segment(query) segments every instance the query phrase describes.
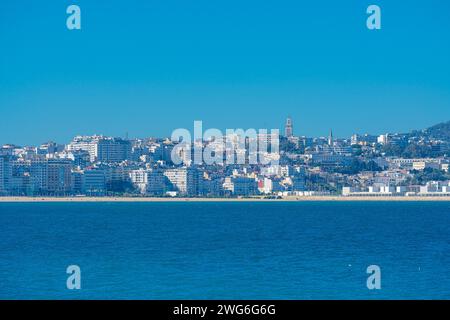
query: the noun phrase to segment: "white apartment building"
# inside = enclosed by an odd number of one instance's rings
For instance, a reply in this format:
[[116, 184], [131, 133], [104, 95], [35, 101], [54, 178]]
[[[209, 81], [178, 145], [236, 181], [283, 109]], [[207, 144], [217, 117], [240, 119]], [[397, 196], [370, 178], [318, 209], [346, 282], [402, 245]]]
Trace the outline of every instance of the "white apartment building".
[[435, 169], [440, 169], [440, 165], [438, 162], [432, 161], [416, 161], [418, 162], [413, 162], [413, 164], [412, 168], [415, 170], [420, 170], [418, 171], [425, 170], [426, 168]]
[[41, 194], [62, 195], [70, 193], [72, 189], [72, 171], [72, 161], [65, 159], [37, 159], [25, 160], [17, 160], [12, 163], [12, 174], [11, 178], [12, 184], [12, 192], [15, 193], [26, 192], [30, 194]]
[[367, 190], [363, 190], [353, 187], [342, 187], [342, 195], [345, 196], [409, 196], [413, 195], [422, 196], [450, 196], [450, 182], [448, 181], [443, 182], [439, 181], [431, 181], [422, 186], [406, 186], [399, 186], [395, 187], [389, 186], [369, 186]]
[[420, 186], [420, 190], [419, 194], [424, 194], [424, 195], [432, 193], [450, 193], [450, 182], [448, 181], [443, 182], [441, 181], [428, 181], [425, 186]]
[[49, 193], [65, 194], [70, 192], [72, 185], [71, 180], [72, 176], [71, 171], [72, 165], [70, 160], [48, 159], [50, 160], [46, 160], [47, 164], [47, 189]]
[[380, 144], [384, 145], [388, 143], [388, 134], [384, 134], [386, 135], [382, 135], [378, 136], [377, 141]]
[[101, 136], [76, 136], [71, 143], [67, 145], [67, 150], [70, 151], [74, 151], [81, 150], [86, 151], [89, 153], [90, 159], [91, 162], [95, 162], [97, 158], [97, 143]]
[[98, 141], [97, 146], [97, 161], [102, 162], [121, 162], [125, 160], [130, 159], [132, 150], [132, 146], [130, 141], [125, 140], [117, 138], [103, 138]]
[[0, 195], [5, 194], [8, 192], [10, 186], [11, 172], [11, 163], [8, 156], [0, 156]]
[[90, 162], [120, 162], [130, 158], [132, 149], [130, 141], [121, 139], [101, 136], [76, 136], [70, 144], [67, 145], [67, 150], [70, 151], [83, 150], [88, 152], [90, 157]]
[[266, 177], [258, 183], [258, 190], [262, 193], [267, 194], [271, 194], [277, 192], [281, 192], [285, 191], [286, 188], [282, 185], [283, 180], [280, 178], [268, 178]]
[[[226, 177], [223, 186], [224, 190], [232, 193], [233, 195], [246, 196], [258, 194], [259, 190], [258, 189], [258, 184], [255, 178], [242, 176], [233, 176], [231, 177]], [[271, 184], [270, 188], [273, 186]]]
[[201, 185], [202, 177], [201, 172], [193, 168], [182, 167], [184, 168], [180, 168], [168, 169], [164, 171], [164, 175], [170, 183], [179, 193], [183, 195], [192, 196], [199, 195], [202, 190]]
[[48, 188], [48, 162], [45, 160], [32, 160], [29, 162], [30, 168], [30, 175], [31, 179], [30, 183], [32, 187], [32, 189], [36, 191], [37, 192], [46, 192]]
[[137, 169], [139, 170], [134, 170], [130, 171], [130, 179], [132, 184], [139, 189], [142, 194], [143, 194], [147, 193], [148, 177], [148, 170], [144, 169]]
[[416, 158], [412, 159], [400, 158], [388, 158], [387, 160], [392, 168], [399, 168], [419, 170], [423, 170], [426, 168], [434, 168], [439, 169], [439, 166], [443, 163], [445, 163], [444, 159], [438, 158]]
[[90, 169], [83, 170], [82, 179], [82, 193], [90, 195], [101, 195], [105, 194], [106, 190], [106, 173], [104, 169], [98, 168], [94, 168]]
[[279, 165], [270, 165], [272, 166], [262, 167], [261, 170], [261, 175], [266, 176], [288, 176], [292, 174], [293, 174], [293, 168], [290, 167], [286, 165], [285, 166]]
[[5, 170], [4, 169], [5, 161], [4, 157], [0, 157], [0, 195], [6, 192], [6, 189], [4, 177]]
[[130, 177], [132, 184], [138, 188], [142, 194], [158, 195], [162, 195], [166, 189], [166, 177], [163, 170], [159, 169], [139, 169], [130, 171]]

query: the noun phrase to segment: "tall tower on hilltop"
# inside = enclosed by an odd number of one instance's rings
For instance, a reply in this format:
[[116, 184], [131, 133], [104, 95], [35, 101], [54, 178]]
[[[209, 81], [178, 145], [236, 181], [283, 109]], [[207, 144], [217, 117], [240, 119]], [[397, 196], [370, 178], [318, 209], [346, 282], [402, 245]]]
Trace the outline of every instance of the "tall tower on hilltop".
[[286, 120], [285, 127], [285, 137], [291, 137], [293, 136], [293, 132], [292, 121], [290, 117], [289, 116]]

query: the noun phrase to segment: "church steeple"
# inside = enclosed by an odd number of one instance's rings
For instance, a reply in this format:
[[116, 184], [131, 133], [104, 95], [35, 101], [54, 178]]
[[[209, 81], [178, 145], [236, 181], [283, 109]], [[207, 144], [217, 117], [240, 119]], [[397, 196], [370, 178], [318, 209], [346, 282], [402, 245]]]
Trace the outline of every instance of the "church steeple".
[[333, 134], [332, 129], [330, 129], [330, 133], [328, 139], [328, 145], [331, 146], [333, 145]]

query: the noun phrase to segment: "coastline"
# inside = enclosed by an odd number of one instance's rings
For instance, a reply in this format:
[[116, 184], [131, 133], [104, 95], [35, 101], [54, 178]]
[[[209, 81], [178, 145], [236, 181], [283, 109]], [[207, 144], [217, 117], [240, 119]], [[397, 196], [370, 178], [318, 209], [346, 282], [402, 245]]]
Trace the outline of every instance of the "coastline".
[[409, 197], [381, 196], [374, 197], [366, 196], [301, 196], [291, 196], [280, 199], [248, 198], [174, 198], [152, 197], [0, 197], [0, 203], [15, 202], [21, 202], [25, 203], [36, 202], [106, 202], [291, 202], [314, 201], [366, 201], [370, 202], [377, 201], [401, 201], [405, 202], [416, 201], [450, 201], [450, 196], [407, 196]]

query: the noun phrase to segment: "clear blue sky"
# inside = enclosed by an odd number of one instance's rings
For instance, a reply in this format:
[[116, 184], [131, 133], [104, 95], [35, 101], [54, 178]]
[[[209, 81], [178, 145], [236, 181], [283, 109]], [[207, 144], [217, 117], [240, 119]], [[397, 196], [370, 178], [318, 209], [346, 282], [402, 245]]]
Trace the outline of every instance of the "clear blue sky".
[[[1, 0], [0, 8], [0, 143], [36, 144], [49, 140], [65, 143], [77, 134], [100, 134], [124, 136], [127, 131], [130, 137], [167, 136], [177, 127], [192, 128], [193, 120], [203, 120], [205, 128], [281, 128], [287, 115], [293, 118], [295, 134], [311, 136], [326, 135], [331, 127], [337, 136], [344, 137], [356, 132], [367, 133], [401, 132], [429, 126], [450, 119], [450, 2], [446, 0], [378, 0], [278, 1], [222, 0], [111, 0], [107, 1], [79, 0], [47, 0], [31, 1]], [[382, 9], [382, 31], [369, 31], [366, 27], [366, 9], [369, 4], [379, 4]], [[66, 9], [69, 4], [78, 4], [82, 11], [82, 31], [69, 31], [66, 27]]]

